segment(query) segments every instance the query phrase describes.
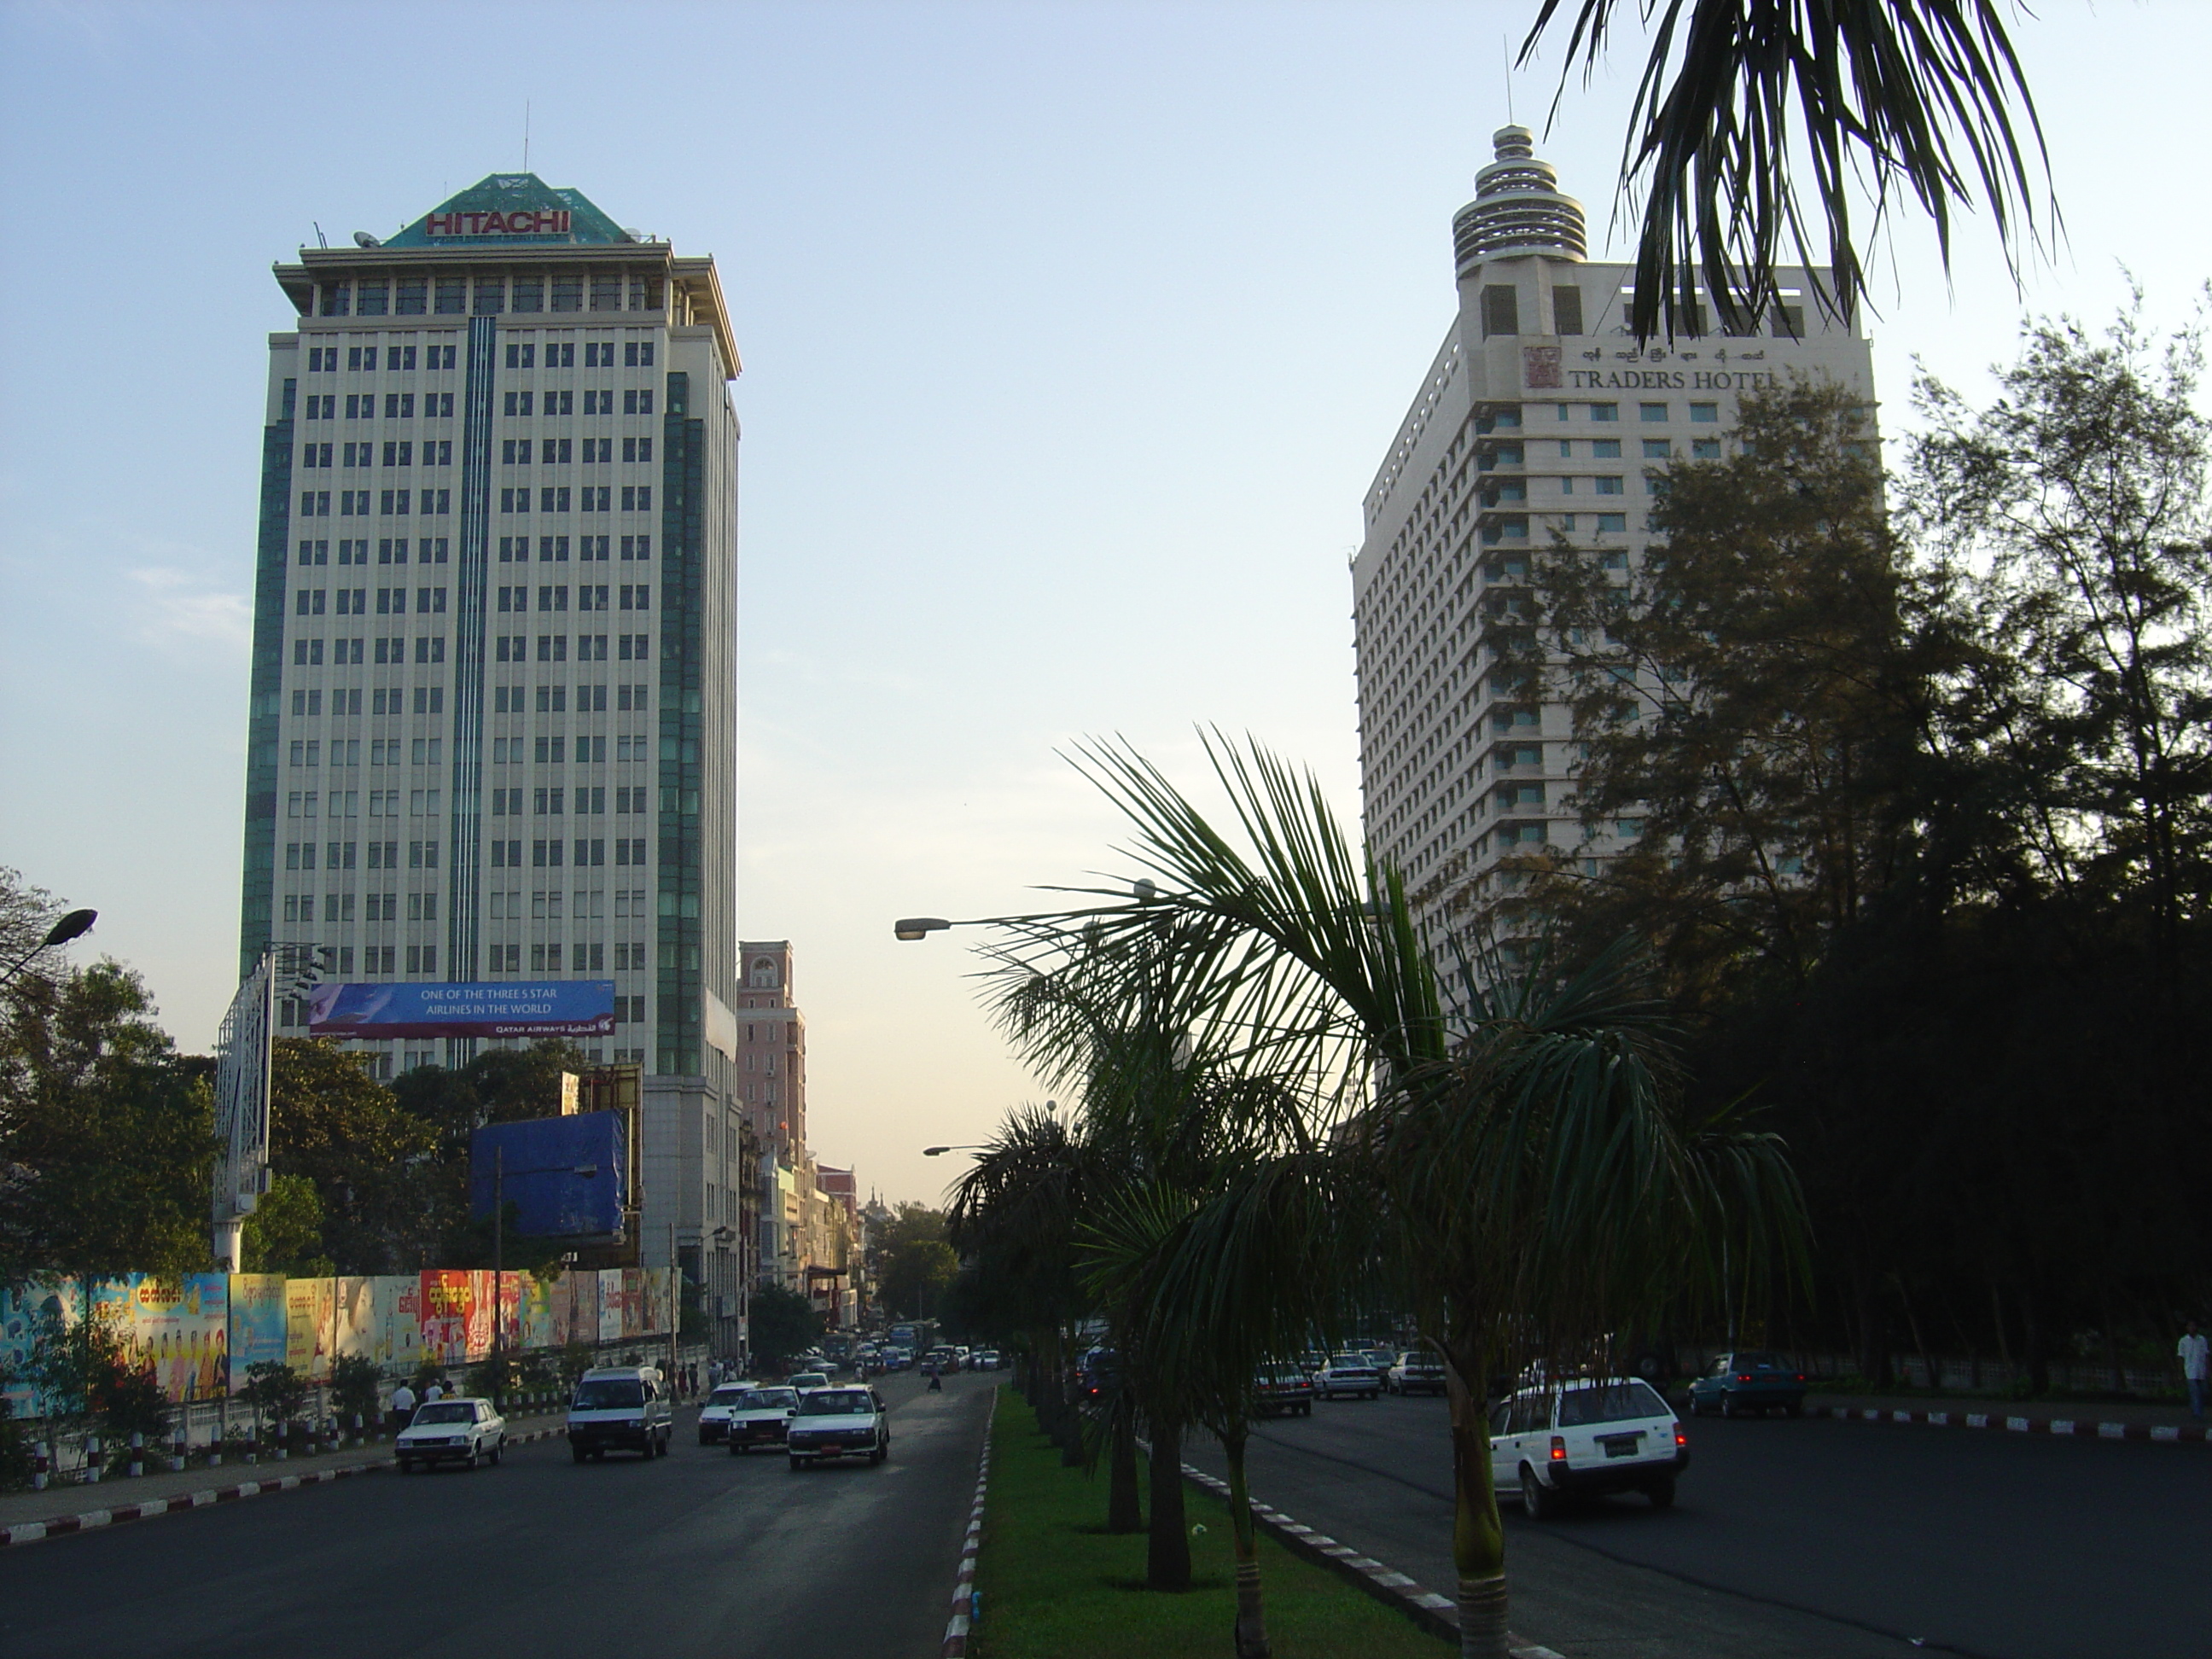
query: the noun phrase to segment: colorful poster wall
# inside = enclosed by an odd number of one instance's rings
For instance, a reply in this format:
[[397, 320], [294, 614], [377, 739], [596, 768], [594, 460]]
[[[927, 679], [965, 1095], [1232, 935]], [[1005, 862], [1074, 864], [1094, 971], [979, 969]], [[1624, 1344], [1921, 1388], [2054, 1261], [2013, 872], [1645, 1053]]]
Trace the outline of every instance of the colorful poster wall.
[[288, 1310], [285, 1277], [276, 1274], [232, 1274], [228, 1276], [229, 1352], [233, 1389], [244, 1386], [250, 1365], [258, 1363], [284, 1364], [288, 1358]]
[[472, 1363], [488, 1356], [493, 1348], [494, 1319], [498, 1303], [498, 1275], [488, 1270], [471, 1270], [471, 1301], [467, 1332], [466, 1358]]
[[378, 1363], [410, 1375], [421, 1362], [423, 1352], [422, 1279], [419, 1274], [378, 1277], [374, 1282], [379, 1334]]
[[340, 1276], [337, 1280], [336, 1355], [376, 1361], [380, 1334], [374, 1300], [374, 1279], [366, 1276]]
[[35, 1415], [40, 1408], [31, 1385], [22, 1378], [23, 1368], [29, 1363], [39, 1333], [49, 1319], [58, 1318], [64, 1328], [75, 1325], [82, 1316], [82, 1281], [55, 1277], [41, 1277], [16, 1286], [0, 1285], [0, 1378], [5, 1378], [4, 1395], [13, 1415]]

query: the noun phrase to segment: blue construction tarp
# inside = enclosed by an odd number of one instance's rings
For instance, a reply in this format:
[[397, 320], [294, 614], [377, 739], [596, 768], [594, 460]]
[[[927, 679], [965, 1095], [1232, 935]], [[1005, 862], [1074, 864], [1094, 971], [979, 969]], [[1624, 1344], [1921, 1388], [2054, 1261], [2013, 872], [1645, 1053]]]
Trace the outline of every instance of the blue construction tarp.
[[510, 1224], [518, 1234], [535, 1237], [610, 1238], [619, 1233], [629, 1188], [626, 1122], [623, 1113], [606, 1111], [500, 1123], [474, 1131], [471, 1146], [471, 1204], [472, 1215], [481, 1219], [492, 1214], [495, 1187], [501, 1186], [513, 1213]]

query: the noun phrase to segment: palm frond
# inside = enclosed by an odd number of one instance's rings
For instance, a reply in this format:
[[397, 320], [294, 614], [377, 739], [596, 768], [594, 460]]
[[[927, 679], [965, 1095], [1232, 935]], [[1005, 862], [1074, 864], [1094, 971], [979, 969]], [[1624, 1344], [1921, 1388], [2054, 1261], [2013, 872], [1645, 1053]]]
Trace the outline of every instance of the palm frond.
[[[1786, 246], [1806, 269], [1822, 308], [1849, 318], [1865, 291], [1864, 263], [1852, 222], [1850, 191], [1862, 178], [1873, 199], [1877, 229], [1896, 197], [1909, 196], [1933, 222], [1947, 270], [1950, 260], [1952, 207], [1985, 207], [2015, 272], [2021, 243], [2042, 244], [2039, 214], [2057, 229], [2056, 202], [2039, 210], [2029, 153], [2048, 180], [2048, 159], [2038, 114], [1996, 0], [1641, 0], [1652, 37], [1624, 149], [1623, 178], [1644, 192], [1630, 328], [1641, 339], [1687, 331], [1700, 277], [1724, 326], [1747, 330], [1779, 297], [1776, 268]], [[1619, 0], [1578, 0], [1561, 82], [1580, 61], [1586, 81], [1604, 55]], [[1516, 59], [1525, 67], [1564, 7], [1564, 0], [1545, 0]], [[1813, 176], [1808, 197], [1798, 188], [1801, 153]], [[1816, 240], [1825, 240], [1826, 276], [1816, 257]]]

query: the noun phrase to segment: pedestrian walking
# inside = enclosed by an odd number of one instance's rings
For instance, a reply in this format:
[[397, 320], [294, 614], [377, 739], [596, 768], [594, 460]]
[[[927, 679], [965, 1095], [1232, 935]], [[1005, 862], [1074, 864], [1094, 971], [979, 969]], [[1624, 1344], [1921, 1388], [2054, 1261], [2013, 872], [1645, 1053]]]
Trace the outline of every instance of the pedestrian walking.
[[406, 1382], [403, 1382], [394, 1389], [391, 1401], [392, 1430], [395, 1435], [407, 1428], [411, 1421], [416, 1406], [416, 1395]]
[[927, 1391], [942, 1391], [942, 1386], [939, 1366], [933, 1363], [925, 1364], [924, 1370], [928, 1378]]
[[2191, 1320], [2177, 1346], [2177, 1355], [2180, 1358], [2188, 1391], [2192, 1418], [2201, 1420], [2204, 1418], [2209, 1376], [2212, 1377], [2212, 1346], [2196, 1320]]
[[434, 1379], [427, 1386], [423, 1393], [422, 1401], [423, 1404], [434, 1403], [442, 1398], [445, 1391], [441, 1382]]

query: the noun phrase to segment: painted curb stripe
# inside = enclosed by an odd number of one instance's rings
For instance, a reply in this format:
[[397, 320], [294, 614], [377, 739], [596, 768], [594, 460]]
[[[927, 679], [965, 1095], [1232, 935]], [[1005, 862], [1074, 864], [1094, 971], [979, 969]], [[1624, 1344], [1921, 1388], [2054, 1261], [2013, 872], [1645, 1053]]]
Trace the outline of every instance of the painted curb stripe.
[[1980, 1413], [1958, 1414], [1947, 1411], [1887, 1410], [1841, 1407], [1810, 1407], [1811, 1414], [1844, 1421], [1864, 1421], [1976, 1429], [1998, 1427], [2008, 1432], [2112, 1440], [2173, 1443], [2204, 1443], [2212, 1431], [2203, 1425], [2150, 1425], [2059, 1418], [2047, 1419]]
[[942, 1643], [942, 1659], [965, 1659], [975, 1603], [973, 1583], [976, 1571], [991, 1457], [992, 1430], [1000, 1389], [994, 1387], [989, 1395], [976, 1485], [951, 1600], [951, 1611]]
[[[1333, 1570], [1347, 1581], [1408, 1616], [1431, 1633], [1456, 1644], [1459, 1639], [1456, 1603], [1449, 1597], [1425, 1589], [1412, 1578], [1302, 1523], [1271, 1506], [1252, 1499], [1250, 1509], [1255, 1523], [1295, 1553]], [[1508, 1632], [1507, 1645], [1511, 1659], [1565, 1659], [1563, 1655]], [[1181, 1467], [1187, 1481], [1210, 1491], [1228, 1492], [1227, 1483], [1186, 1462]]]

